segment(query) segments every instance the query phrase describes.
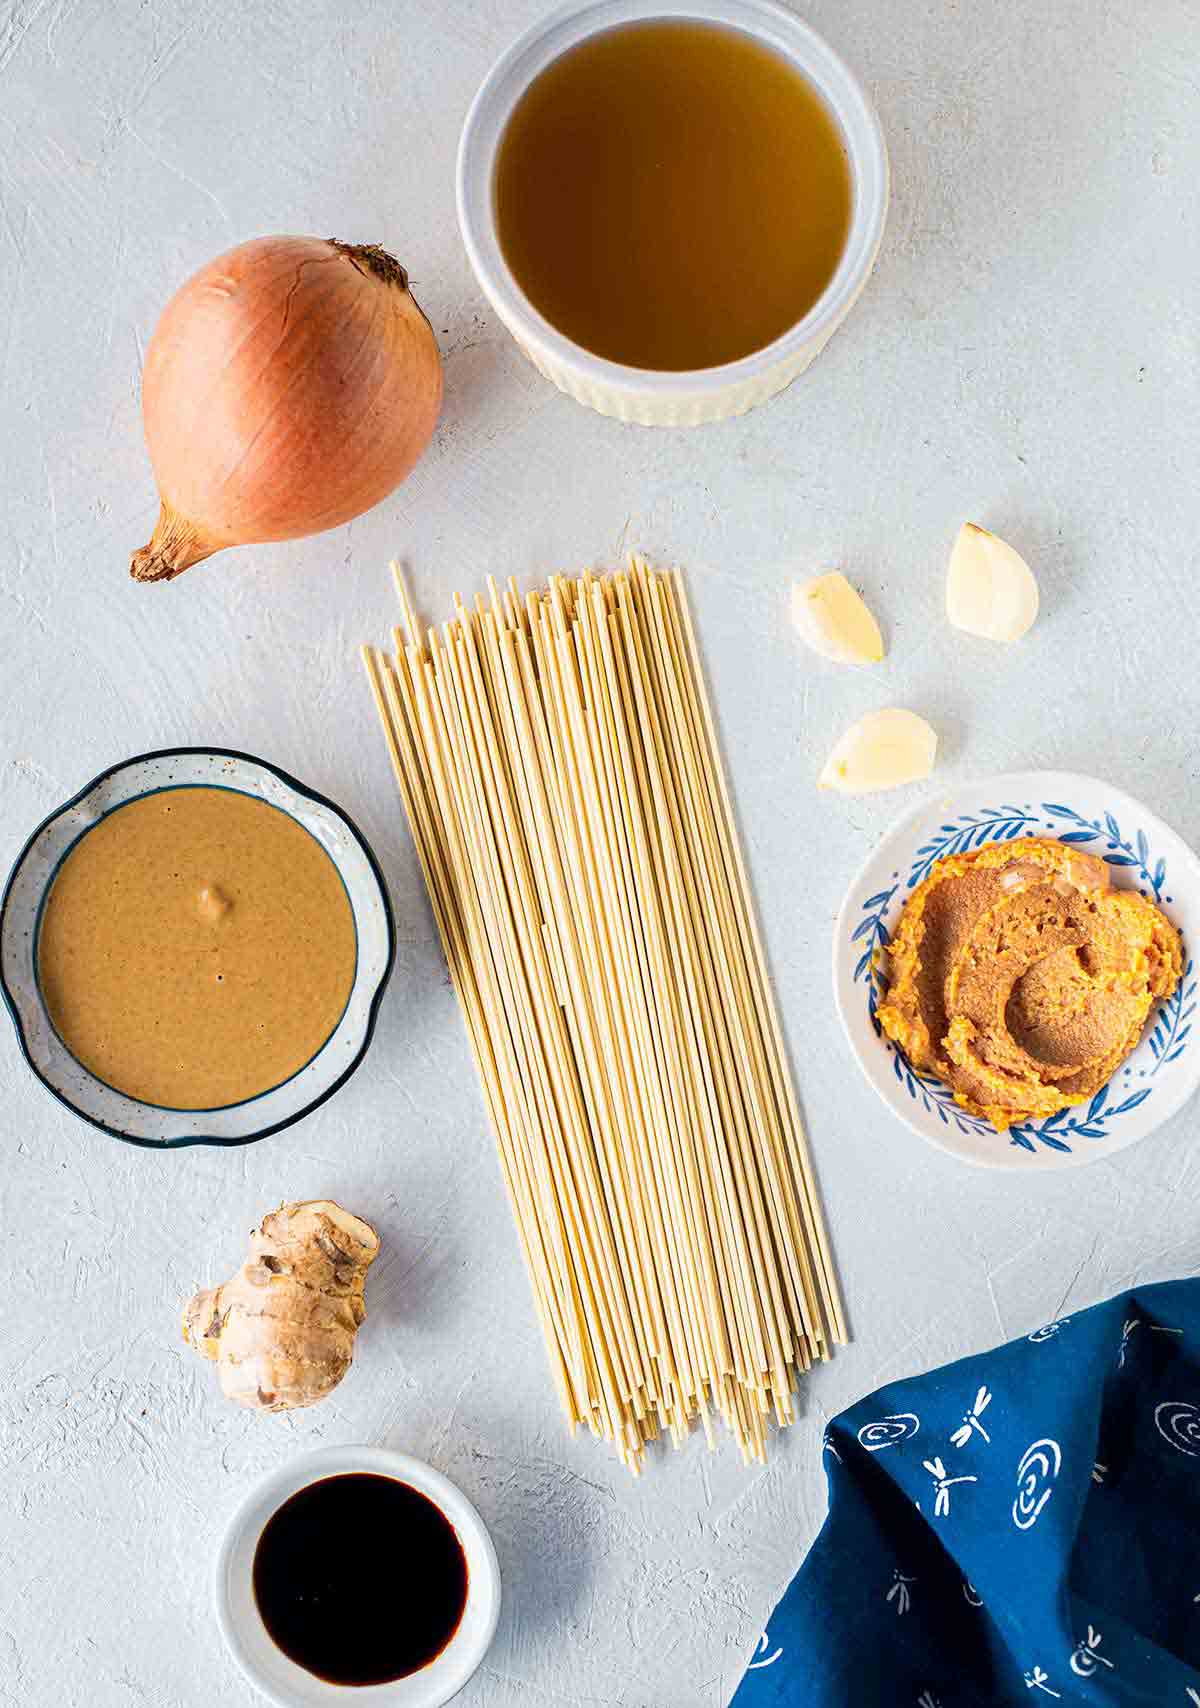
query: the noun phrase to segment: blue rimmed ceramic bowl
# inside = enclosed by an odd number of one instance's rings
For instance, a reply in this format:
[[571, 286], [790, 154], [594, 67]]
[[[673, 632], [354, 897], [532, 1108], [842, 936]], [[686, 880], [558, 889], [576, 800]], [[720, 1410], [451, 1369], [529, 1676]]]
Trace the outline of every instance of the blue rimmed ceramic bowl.
[[[23, 1053], [34, 1074], [57, 1099], [90, 1124], [131, 1143], [166, 1148], [197, 1144], [240, 1145], [268, 1136], [307, 1115], [343, 1085], [361, 1062], [372, 1037], [378, 1006], [394, 961], [395, 939], [391, 910], [377, 860], [354, 823], [333, 803], [271, 764], [241, 752], [209, 748], [183, 748], [140, 755], [103, 772], [35, 829], [12, 867], [0, 906], [0, 987]], [[116, 808], [149, 792], [185, 786], [223, 787], [252, 796], [286, 812], [316, 839], [337, 868], [352, 907], [357, 947], [354, 983], [340, 1021], [318, 1053], [288, 1081], [247, 1101], [216, 1110], [168, 1110], [137, 1101], [104, 1084], [73, 1058], [53, 1028], [40, 992], [36, 961], [36, 933], [42, 904], [64, 855], [78, 838]]]
[[[893, 1114], [926, 1141], [965, 1160], [988, 1167], [1049, 1169], [1071, 1167], [1108, 1157], [1144, 1137], [1178, 1111], [1200, 1084], [1200, 1040], [1192, 1033], [1199, 978], [1193, 958], [1200, 935], [1200, 860], [1160, 818], [1127, 794], [1101, 781], [1072, 773], [1032, 772], [1000, 775], [925, 802], [881, 841], [852, 883], [836, 924], [833, 948], [833, 977], [836, 1002], [853, 1052], [872, 1086]], [[1106, 860], [1114, 886], [1136, 888], [1162, 908], [1183, 938], [1185, 970], [1174, 995], [1152, 1011], [1139, 1045], [1090, 1102], [998, 1134], [990, 1123], [959, 1108], [946, 1084], [917, 1072], [898, 1048], [883, 1035], [875, 1017], [879, 993], [875, 965], [878, 952], [887, 948], [905, 902], [938, 859], [989, 843], [1031, 836], [1061, 840]]]

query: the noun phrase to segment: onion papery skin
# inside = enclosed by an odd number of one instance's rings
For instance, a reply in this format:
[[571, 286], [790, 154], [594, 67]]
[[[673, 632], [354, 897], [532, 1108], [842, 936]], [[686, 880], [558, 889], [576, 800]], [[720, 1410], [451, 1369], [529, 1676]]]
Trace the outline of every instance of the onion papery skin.
[[146, 354], [142, 391], [146, 441], [162, 505], [154, 536], [130, 561], [135, 580], [168, 580], [226, 546], [293, 539], [333, 528], [375, 506], [406, 477], [431, 438], [442, 401], [442, 367], [432, 328], [410, 292], [405, 268], [376, 246], [350, 246], [331, 239], [274, 235], [244, 243], [210, 262], [183, 285], [163, 312]]

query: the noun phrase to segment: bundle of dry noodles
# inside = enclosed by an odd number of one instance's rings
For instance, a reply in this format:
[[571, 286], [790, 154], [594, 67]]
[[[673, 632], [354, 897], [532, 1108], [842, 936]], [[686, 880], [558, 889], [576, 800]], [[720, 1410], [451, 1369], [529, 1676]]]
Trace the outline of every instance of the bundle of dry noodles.
[[763, 1459], [768, 1416], [791, 1422], [796, 1376], [846, 1337], [833, 1267], [786, 1062], [690, 622], [679, 580], [633, 559], [628, 573], [558, 578], [522, 600], [513, 584], [457, 611], [443, 630], [423, 630], [398, 579], [405, 617], [391, 657], [364, 648], [364, 658], [482, 1083], [534, 1297], [566, 1416], [609, 1440], [633, 1470], [661, 1429], [679, 1445], [697, 1416], [712, 1444], [714, 1411], [724, 1419], [747, 1458]]

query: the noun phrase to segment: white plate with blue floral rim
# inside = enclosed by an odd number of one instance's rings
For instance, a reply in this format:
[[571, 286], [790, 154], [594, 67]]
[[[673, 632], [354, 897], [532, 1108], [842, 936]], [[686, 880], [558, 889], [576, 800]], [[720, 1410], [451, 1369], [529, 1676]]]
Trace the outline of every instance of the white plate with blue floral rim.
[[[1113, 786], [1082, 775], [1048, 771], [1006, 774], [959, 788], [923, 804], [880, 842], [850, 887], [837, 921], [832, 954], [835, 998], [851, 1046], [867, 1078], [889, 1109], [912, 1131], [944, 1151], [978, 1165], [1005, 1169], [1075, 1167], [1113, 1155], [1150, 1133], [1177, 1112], [1200, 1084], [1200, 1038], [1193, 1030], [1198, 984], [1192, 946], [1200, 939], [1200, 859], [1148, 808]], [[889, 943], [905, 901], [938, 859], [982, 845], [1026, 836], [1053, 838], [1085, 848], [1109, 863], [1113, 885], [1137, 889], [1160, 906], [1182, 934], [1185, 970], [1175, 994], [1152, 1011], [1137, 1049], [1089, 1102], [1001, 1133], [959, 1107], [945, 1083], [916, 1072], [895, 1045], [882, 1034], [875, 1017], [878, 995], [873, 958]]]
[[[267, 1136], [297, 1121], [331, 1096], [358, 1067], [370, 1042], [379, 1005], [395, 956], [394, 926], [383, 878], [373, 853], [353, 822], [335, 804], [269, 763], [233, 750], [186, 748], [143, 754], [104, 771], [38, 826], [16, 860], [0, 902], [0, 988], [29, 1068], [54, 1096], [85, 1121], [127, 1142], [163, 1149], [196, 1144], [239, 1146]], [[76, 841], [112, 810], [150, 792], [188, 786], [222, 787], [248, 794], [285, 811], [315, 838], [334, 863], [351, 903], [356, 935], [356, 968], [351, 994], [337, 1026], [315, 1056], [294, 1077], [250, 1100], [216, 1110], [169, 1110], [133, 1100], [97, 1079], [68, 1052], [52, 1025], [40, 992], [37, 968], [37, 931], [42, 905], [63, 858]]]

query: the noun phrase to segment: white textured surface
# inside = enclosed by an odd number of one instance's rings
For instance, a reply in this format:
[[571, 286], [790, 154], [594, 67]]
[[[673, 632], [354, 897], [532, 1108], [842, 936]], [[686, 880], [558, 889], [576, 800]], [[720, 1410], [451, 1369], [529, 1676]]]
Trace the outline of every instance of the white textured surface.
[[[460, 1482], [492, 1527], [507, 1582], [500, 1636], [463, 1704], [715, 1708], [823, 1515], [820, 1420], [875, 1384], [982, 1346], [1133, 1282], [1197, 1269], [1196, 1109], [1113, 1163], [1040, 1182], [980, 1175], [922, 1147], [881, 1112], [835, 1028], [829, 990], [828, 931], [850, 871], [907, 797], [853, 804], [816, 796], [811, 780], [836, 732], [867, 706], [908, 702], [940, 727], [946, 777], [1050, 765], [1108, 774], [1200, 844], [1198, 729], [1197, 9], [1193, 2], [811, 0], [804, 10], [869, 80], [893, 151], [894, 204], [880, 264], [856, 312], [807, 376], [758, 413], [692, 434], [642, 431], [585, 412], [538, 377], [482, 308], [453, 228], [452, 163], [460, 114], [493, 55], [540, 10], [526, 0], [199, 0], [0, 0], [0, 864], [42, 815], [105, 764], [155, 745], [211, 741], [258, 751], [334, 795], [362, 823], [386, 867], [399, 917], [400, 959], [373, 1054], [349, 1088], [304, 1125], [247, 1150], [152, 1155], [95, 1135], [52, 1104], [1, 1040], [0, 1702], [87, 1708], [251, 1703], [214, 1630], [208, 1578], [220, 1529], [252, 1477], [311, 1444], [369, 1439], [426, 1456]], [[804, 1419], [757, 1474], [693, 1445], [632, 1483], [590, 1440], [568, 1443], [560, 1427], [464, 1042], [351, 646], [393, 619], [385, 559], [402, 553], [427, 611], [486, 574], [611, 560], [627, 542], [688, 566], [747, 842], [852, 1315], [856, 1343], [806, 1387]], [[133, 586], [125, 565], [155, 514], [138, 421], [138, 363], [159, 308], [185, 273], [229, 243], [275, 228], [386, 242], [409, 266], [447, 354], [447, 409], [434, 446], [404, 489], [370, 516], [325, 539], [220, 557], [165, 589]], [[283, 1197], [334, 1194], [379, 1223], [384, 1239], [354, 1371], [327, 1405], [288, 1421], [245, 1416], [220, 1402], [210, 1370], [179, 1346], [176, 1309], [193, 1284], [231, 1269], [252, 1221]], [[1011, 655], [951, 633], [941, 616], [944, 558], [964, 515], [1011, 536], [1042, 578], [1043, 618]], [[788, 578], [832, 563], [866, 587], [892, 649], [875, 675], [824, 668], [793, 642], [786, 620]]]

